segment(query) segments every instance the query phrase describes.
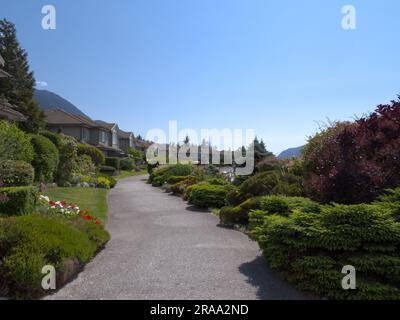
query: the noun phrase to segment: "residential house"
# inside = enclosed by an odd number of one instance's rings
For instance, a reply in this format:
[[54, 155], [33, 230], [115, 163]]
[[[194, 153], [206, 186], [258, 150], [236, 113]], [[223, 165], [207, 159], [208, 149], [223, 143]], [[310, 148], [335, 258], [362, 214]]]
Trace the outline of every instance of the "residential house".
[[[19, 122], [24, 121], [27, 119], [21, 113], [16, 110], [18, 108], [8, 103], [7, 99], [1, 98], [0, 99], [0, 120], [6, 120], [9, 122]], [[4, 67], [5, 60], [0, 56], [0, 78], [1, 78], [10, 77], [10, 75], [1, 68]], [[0, 83], [2, 80], [0, 79]]]
[[47, 128], [51, 131], [71, 136], [83, 143], [86, 143], [95, 146], [104, 152], [108, 156], [122, 156], [124, 155], [123, 151], [119, 148], [117, 135], [118, 127], [116, 124], [111, 125], [101, 121], [94, 121], [88, 117], [79, 115], [72, 114], [60, 109], [45, 110]]
[[135, 148], [134, 137], [133, 133], [131, 132], [126, 132], [122, 130], [118, 130], [118, 133], [119, 147], [126, 152], [131, 148]]

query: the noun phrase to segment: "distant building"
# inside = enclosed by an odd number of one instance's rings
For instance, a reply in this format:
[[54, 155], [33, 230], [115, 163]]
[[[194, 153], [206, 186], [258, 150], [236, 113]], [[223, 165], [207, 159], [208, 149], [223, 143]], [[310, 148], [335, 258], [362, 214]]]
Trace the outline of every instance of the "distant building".
[[[16, 110], [18, 108], [8, 103], [9, 102], [5, 99], [0, 99], [0, 120], [6, 120], [9, 122], [21, 122], [26, 120], [26, 118], [21, 113]], [[0, 54], [0, 78], [10, 77], [10, 75], [2, 69], [3, 68], [5, 63], [4, 59], [3, 59]], [[0, 83], [2, 80], [0, 79]]]
[[104, 152], [108, 156], [125, 156], [129, 147], [134, 147], [133, 133], [120, 130], [116, 123], [109, 123], [98, 120], [95, 121], [85, 116], [72, 114], [60, 109], [45, 110], [47, 129], [53, 132], [60, 133], [71, 136], [83, 143], [86, 143], [95, 146]]

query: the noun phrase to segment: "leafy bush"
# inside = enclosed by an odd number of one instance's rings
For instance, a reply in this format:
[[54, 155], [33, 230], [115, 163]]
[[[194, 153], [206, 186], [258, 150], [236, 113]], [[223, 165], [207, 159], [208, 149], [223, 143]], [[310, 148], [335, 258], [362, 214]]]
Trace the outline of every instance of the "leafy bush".
[[33, 167], [29, 164], [23, 161], [15, 160], [4, 160], [0, 162], [0, 186], [8, 187], [17, 186], [28, 186], [33, 184], [34, 176], [34, 171]]
[[128, 154], [129, 154], [133, 157], [135, 164], [143, 161], [144, 159], [144, 157], [142, 153], [136, 149], [134, 148], [129, 148], [128, 150]]
[[201, 182], [201, 183], [191, 186], [189, 201], [198, 207], [203, 208], [213, 207], [214, 208], [220, 208], [226, 205], [226, 197], [228, 193], [232, 188], [231, 186], [212, 185], [206, 182]]
[[40, 134], [50, 140], [57, 148], [59, 150], [62, 144], [62, 138], [60, 134], [49, 131], [44, 130], [40, 132]]
[[96, 147], [90, 145], [84, 144], [80, 143], [82, 144], [78, 144], [77, 149], [78, 156], [86, 155], [89, 156], [96, 167], [104, 163], [105, 161], [105, 157], [102, 151], [100, 150]]
[[[400, 299], [399, 283], [400, 277], [400, 259], [399, 255], [400, 235], [400, 223], [395, 221], [390, 211], [378, 205], [364, 205], [343, 205], [323, 206], [320, 213], [304, 212], [300, 210], [295, 210], [287, 216], [266, 213], [261, 211], [255, 211], [250, 214], [251, 236], [257, 240], [270, 266], [283, 271], [290, 281], [294, 282], [302, 289], [333, 299]], [[340, 285], [343, 278], [342, 269], [344, 265], [353, 265], [357, 271], [357, 289], [345, 291]]]
[[32, 144], [35, 152], [34, 157], [32, 164], [35, 170], [35, 180], [42, 182], [49, 182], [53, 181], [54, 175], [58, 167], [59, 161], [59, 152], [56, 146], [47, 138], [41, 135], [34, 135], [30, 135]]
[[75, 168], [73, 170], [73, 175], [79, 179], [77, 180], [82, 180], [83, 175], [84, 176], [89, 176], [94, 177], [95, 175], [95, 169], [94, 165], [90, 156], [86, 155], [77, 156]]
[[77, 157], [78, 159], [77, 151], [77, 141], [73, 137], [67, 136], [62, 134], [60, 142], [61, 142], [59, 149], [60, 160], [56, 176], [56, 180], [58, 184], [63, 185], [72, 181], [74, 177], [74, 173], [77, 165]]
[[284, 216], [288, 216], [295, 210], [300, 210], [304, 212], [317, 213], [321, 212], [321, 206], [317, 203], [307, 198], [297, 197], [275, 196], [268, 196], [260, 198], [260, 207], [259, 209], [264, 211], [268, 214], [276, 214]]
[[194, 176], [189, 176], [185, 177], [179, 177], [182, 178], [186, 178], [178, 182], [177, 182], [170, 187], [172, 193], [178, 195], [184, 195], [188, 187], [193, 185], [197, 183], [198, 181], [196, 177]]
[[400, 101], [395, 101], [390, 105], [380, 105], [373, 113], [350, 124], [336, 123], [312, 137], [303, 152], [306, 177], [305, 186], [308, 195], [318, 201], [328, 203], [332, 201], [349, 204], [367, 202], [371, 202], [383, 193], [385, 189], [396, 187], [400, 185], [400, 128]]
[[220, 219], [220, 223], [224, 225], [232, 225], [236, 224], [247, 225], [249, 221], [249, 215], [250, 211], [260, 209], [260, 205], [261, 205], [259, 197], [255, 198], [251, 198], [245, 201], [241, 204], [237, 206], [233, 207], [227, 206], [222, 208], [219, 215]]
[[97, 187], [100, 188], [109, 189], [110, 187], [110, 183], [108, 179], [104, 177], [98, 177], [97, 180]]
[[178, 176], [188, 176], [192, 174], [193, 172], [193, 167], [192, 165], [184, 164], [179, 164], [175, 165], [172, 165], [159, 168], [155, 170], [150, 174], [149, 181], [154, 186], [161, 186], [165, 183], [168, 182], [169, 178], [173, 176], [177, 177]]
[[108, 183], [110, 188], [114, 188], [116, 186], [117, 182], [117, 181], [114, 177], [106, 175], [99, 174], [98, 173], [97, 178], [103, 178], [108, 180]]
[[11, 125], [6, 122], [7, 121], [0, 120], [0, 160], [21, 160], [29, 163], [33, 160], [34, 152], [32, 146], [30, 142], [30, 137], [17, 127], [15, 124]]
[[0, 188], [0, 215], [8, 216], [15, 215], [23, 215], [32, 213], [34, 211], [38, 196], [38, 191], [35, 187], [30, 186], [26, 187], [16, 187]]
[[86, 221], [81, 218], [66, 218], [59, 216], [53, 216], [33, 214], [25, 216], [0, 219], [0, 245], [2, 252], [0, 263], [0, 282], [8, 289], [10, 297], [27, 299], [39, 297], [45, 293], [41, 287], [42, 275], [41, 271], [44, 265], [53, 265], [57, 272], [57, 284], [62, 285], [62, 275], [69, 262], [73, 262], [81, 266], [89, 261], [93, 256], [109, 239], [109, 235], [102, 227]]
[[122, 158], [120, 162], [120, 168], [123, 170], [131, 171], [136, 168], [135, 164], [135, 161], [131, 158]]
[[110, 166], [105, 166], [103, 165], [99, 167], [99, 172], [109, 176], [113, 176], [115, 175], [117, 170], [114, 167]]
[[105, 164], [106, 166], [110, 166], [115, 168], [115, 170], [120, 170], [120, 164], [121, 162], [119, 158], [115, 157], [106, 157], [105, 160]]

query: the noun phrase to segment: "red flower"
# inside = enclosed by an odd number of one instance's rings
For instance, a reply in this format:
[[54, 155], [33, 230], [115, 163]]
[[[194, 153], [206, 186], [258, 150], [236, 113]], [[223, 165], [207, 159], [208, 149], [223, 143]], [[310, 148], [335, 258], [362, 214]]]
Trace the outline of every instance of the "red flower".
[[52, 206], [55, 206], [57, 204], [53, 201], [51, 201], [48, 203]]
[[96, 225], [100, 225], [101, 223], [97, 218], [95, 222]]

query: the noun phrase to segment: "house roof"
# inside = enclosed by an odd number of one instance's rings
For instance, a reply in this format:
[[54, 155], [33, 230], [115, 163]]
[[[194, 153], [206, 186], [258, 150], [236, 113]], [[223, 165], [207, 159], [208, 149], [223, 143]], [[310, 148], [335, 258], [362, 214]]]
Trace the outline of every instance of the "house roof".
[[118, 132], [118, 137], [124, 139], [131, 139], [129, 138], [133, 137], [133, 133], [131, 132], [126, 132], [122, 130], [119, 129]]
[[96, 122], [98, 126], [105, 128], [109, 130], [113, 130], [116, 126], [118, 130], [118, 127], [116, 123], [108, 123], [101, 120], [95, 120], [95, 122]]
[[0, 117], [5, 118], [12, 121], [25, 121], [26, 119], [26, 117], [22, 114], [13, 108], [16, 108], [13, 106], [5, 100], [0, 100]]
[[65, 111], [61, 109], [52, 109], [48, 110], [45, 110], [46, 120], [48, 124], [62, 125], [60, 124], [69, 125], [81, 125], [92, 128], [95, 127], [99, 127], [99, 125], [88, 117], [79, 115], [74, 115]]

